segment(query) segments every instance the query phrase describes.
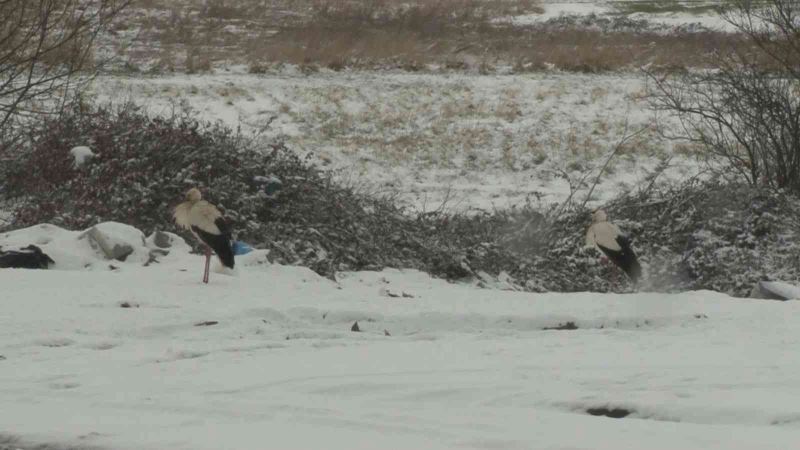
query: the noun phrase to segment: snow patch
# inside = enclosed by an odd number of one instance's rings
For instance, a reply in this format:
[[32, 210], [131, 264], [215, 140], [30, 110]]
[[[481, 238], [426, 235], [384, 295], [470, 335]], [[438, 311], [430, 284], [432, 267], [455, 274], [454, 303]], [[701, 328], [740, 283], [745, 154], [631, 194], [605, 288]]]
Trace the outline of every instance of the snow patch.
[[[366, 442], [374, 449], [507, 448], [640, 448], [644, 441], [659, 449], [692, 448], [739, 450], [758, 448], [792, 448], [796, 443], [799, 362], [792, 356], [800, 342], [800, 303], [736, 299], [710, 291], [673, 294], [537, 294], [492, 290], [435, 279], [416, 271], [348, 272], [336, 283], [300, 268], [253, 262], [266, 257], [264, 250], [243, 256], [240, 277], [213, 277], [207, 286], [200, 282], [202, 255], [173, 254], [157, 268], [131, 265], [119, 272], [0, 271], [4, 314], [0, 314], [0, 354], [13, 370], [0, 371], [0, 429], [13, 431], [25, 442], [59, 442], [64, 447], [86, 447], [85, 436], [93, 435], [92, 446], [121, 449], [191, 448], [199, 450], [225, 448], [258, 449], [268, 434], [272, 448], [352, 449], [353, 442]], [[76, 233], [45, 226], [35, 233], [68, 243]], [[413, 293], [415, 298], [382, 297], [380, 287]], [[578, 326], [570, 332], [541, 330], [567, 320]], [[627, 409], [630, 413], [623, 421], [589, 415], [622, 416]]]
[[[128, 225], [114, 222], [104, 222], [84, 231], [72, 231], [50, 224], [42, 224], [5, 233], [0, 236], [0, 247], [7, 249], [21, 248], [32, 244], [41, 248], [43, 252], [55, 261], [51, 268], [57, 270], [107, 270], [146, 264], [154, 257], [161, 258], [168, 257], [171, 251], [163, 251], [153, 255], [155, 247], [152, 239], [146, 239], [141, 231]], [[168, 234], [176, 253], [187, 253], [191, 249], [178, 235]], [[129, 248], [122, 260], [113, 259], [108, 256], [115, 250], [123, 247]]]
[[80, 167], [84, 165], [84, 163], [95, 156], [96, 156], [89, 147], [85, 146], [76, 146], [71, 149], [70, 152], [74, 159], [74, 163], [76, 167]]
[[794, 285], [786, 282], [776, 281], [760, 281], [756, 287], [755, 287], [751, 296], [757, 298], [764, 298], [780, 300], [793, 300], [800, 299], [800, 287]]

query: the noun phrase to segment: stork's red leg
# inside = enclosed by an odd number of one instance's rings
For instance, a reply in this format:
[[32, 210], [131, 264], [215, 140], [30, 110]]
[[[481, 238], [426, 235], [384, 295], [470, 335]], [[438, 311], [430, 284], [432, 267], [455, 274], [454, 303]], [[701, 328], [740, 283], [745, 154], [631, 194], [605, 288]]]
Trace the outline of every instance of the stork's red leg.
[[211, 250], [209, 247], [205, 247], [205, 254], [206, 258], [205, 263], [205, 267], [203, 279], [203, 283], [208, 283], [209, 279], [210, 260], [211, 258]]
[[619, 268], [612, 264], [610, 260], [605, 256], [601, 256], [601, 263], [607, 266], [611, 266], [610, 283], [612, 287], [616, 287], [619, 283]]

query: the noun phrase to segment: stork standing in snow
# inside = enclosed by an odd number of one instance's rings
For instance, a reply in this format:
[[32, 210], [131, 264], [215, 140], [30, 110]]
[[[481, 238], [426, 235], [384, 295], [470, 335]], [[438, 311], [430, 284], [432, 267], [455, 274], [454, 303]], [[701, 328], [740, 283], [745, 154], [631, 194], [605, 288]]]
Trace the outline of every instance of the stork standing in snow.
[[193, 188], [186, 193], [185, 201], [175, 207], [173, 214], [175, 222], [181, 227], [190, 231], [203, 245], [206, 258], [203, 282], [208, 283], [211, 254], [213, 249], [223, 266], [233, 269], [234, 265], [234, 254], [232, 249], [231, 232], [220, 211], [212, 204], [202, 199], [199, 189]]
[[592, 213], [592, 225], [588, 228], [586, 236], [586, 246], [595, 246], [610, 260], [624, 271], [635, 285], [641, 276], [642, 270], [637, 257], [632, 247], [630, 238], [621, 232], [617, 226], [607, 221], [607, 213], [603, 210], [599, 209]]

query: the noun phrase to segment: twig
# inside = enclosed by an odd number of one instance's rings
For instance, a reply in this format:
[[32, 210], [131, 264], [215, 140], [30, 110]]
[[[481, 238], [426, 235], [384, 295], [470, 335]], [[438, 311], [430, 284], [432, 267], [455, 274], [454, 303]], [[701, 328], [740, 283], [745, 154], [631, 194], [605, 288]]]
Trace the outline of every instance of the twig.
[[649, 127], [645, 126], [632, 133], [628, 134], [629, 122], [627, 116], [626, 117], [625, 124], [622, 138], [617, 143], [609, 154], [600, 170], [595, 178], [594, 182], [586, 195], [582, 204], [581, 205], [581, 209], [585, 208], [601, 178], [611, 161], [623, 147], [627, 142], [649, 129]]

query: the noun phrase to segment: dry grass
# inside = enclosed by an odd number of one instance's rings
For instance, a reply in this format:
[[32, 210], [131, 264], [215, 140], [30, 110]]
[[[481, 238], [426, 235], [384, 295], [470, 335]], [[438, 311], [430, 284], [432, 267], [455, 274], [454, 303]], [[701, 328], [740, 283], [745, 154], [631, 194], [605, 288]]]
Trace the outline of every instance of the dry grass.
[[[279, 64], [297, 64], [305, 70], [359, 68], [397, 68], [410, 71], [435, 69], [470, 70], [491, 74], [500, 66], [511, 66], [515, 72], [537, 71], [549, 68], [590, 73], [627, 69], [647, 64], [670, 68], [709, 67], [709, 54], [736, 45], [736, 38], [724, 33], [708, 32], [669, 34], [646, 31], [609, 32], [572, 26], [516, 26], [494, 20], [509, 15], [541, 12], [540, 0], [410, 0], [402, 2], [390, 0], [211, 0], [205, 4], [199, 0], [141, 0], [118, 25], [118, 31], [135, 30], [139, 33], [139, 44], [123, 51], [130, 65], [162, 70], [168, 65], [178, 70], [194, 71], [231, 63], [247, 63], [252, 73], [262, 73]], [[208, 62], [197, 68], [199, 55]], [[156, 64], [159, 59], [170, 64]], [[187, 55], [174, 60], [174, 55]]]
[[676, 1], [652, 0], [640, 0], [635, 2], [629, 1], [613, 1], [612, 4], [618, 12], [623, 14], [644, 13], [648, 14], [655, 13], [678, 13], [701, 14], [713, 13], [722, 10], [732, 2], [729, 0], [697, 0], [680, 2]]
[[271, 39], [250, 41], [245, 55], [252, 64], [288, 63], [299, 64], [313, 64], [334, 69], [349, 67], [364, 68], [389, 67], [420, 71], [428, 66], [441, 66], [453, 70], [474, 69], [486, 72], [503, 65], [513, 65], [515, 72], [536, 71], [549, 67], [569, 71], [595, 73], [638, 67], [647, 63], [662, 67], [709, 67], [712, 63], [709, 55], [732, 44], [730, 37], [724, 34], [711, 32], [676, 35], [665, 35], [654, 33], [605, 33], [594, 30], [561, 30], [547, 34], [523, 33], [513, 27], [494, 27], [470, 31], [460, 30], [443, 30], [432, 36], [416, 30], [400, 29], [389, 31], [383, 28], [326, 27], [322, 24], [314, 24], [303, 28], [287, 30]]

